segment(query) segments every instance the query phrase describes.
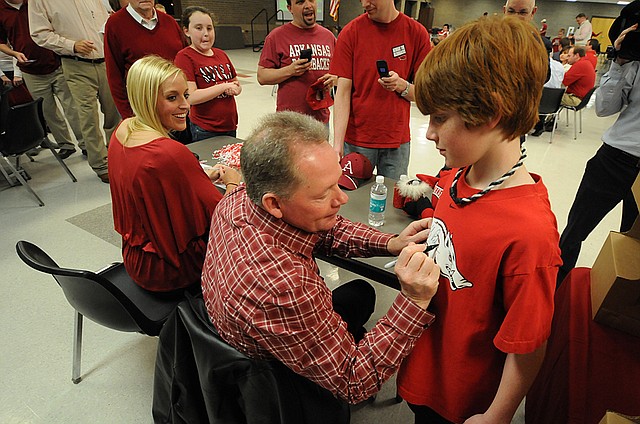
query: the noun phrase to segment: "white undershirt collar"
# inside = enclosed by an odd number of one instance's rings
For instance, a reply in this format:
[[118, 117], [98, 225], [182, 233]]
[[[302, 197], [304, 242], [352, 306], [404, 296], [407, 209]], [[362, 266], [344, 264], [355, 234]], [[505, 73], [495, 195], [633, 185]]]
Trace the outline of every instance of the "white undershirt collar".
[[149, 20], [144, 18], [132, 7], [130, 3], [126, 7], [127, 12], [133, 17], [135, 21], [139, 23], [145, 28], [150, 30], [154, 29], [158, 22], [156, 9], [153, 10], [153, 17]]

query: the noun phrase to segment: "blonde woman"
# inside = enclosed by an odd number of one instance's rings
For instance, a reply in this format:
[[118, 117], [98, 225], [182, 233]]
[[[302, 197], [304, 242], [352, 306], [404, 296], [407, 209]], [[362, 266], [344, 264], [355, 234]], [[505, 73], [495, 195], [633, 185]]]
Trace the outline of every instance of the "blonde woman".
[[134, 113], [133, 117], [125, 119], [113, 134], [109, 148], [109, 173], [115, 229], [121, 235], [124, 264], [130, 276], [143, 288], [151, 291], [181, 294], [185, 289], [198, 291], [212, 212], [223, 196], [211, 182], [223, 181], [229, 191], [233, 189], [241, 182], [239, 172], [219, 164], [207, 175], [194, 155], [187, 147], [169, 138], [169, 131], [184, 130], [189, 109], [187, 81], [183, 72], [172, 63], [157, 56], [147, 56], [137, 61], [131, 66], [127, 78], [127, 93]]

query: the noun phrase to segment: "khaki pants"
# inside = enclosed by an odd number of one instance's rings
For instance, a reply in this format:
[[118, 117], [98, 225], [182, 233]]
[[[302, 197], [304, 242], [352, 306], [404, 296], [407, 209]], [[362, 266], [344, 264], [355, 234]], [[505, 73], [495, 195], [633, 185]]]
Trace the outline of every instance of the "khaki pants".
[[[98, 176], [108, 173], [107, 158], [107, 145], [112, 134], [121, 119], [113, 101], [107, 81], [105, 63], [95, 64], [78, 61], [68, 58], [62, 58], [62, 66], [64, 75], [77, 106], [81, 132], [85, 144], [89, 164]], [[104, 135], [100, 128], [100, 118], [98, 106], [98, 101], [104, 117]]]
[[579, 105], [581, 103], [582, 99], [572, 94], [570, 94], [564, 93], [562, 98], [561, 103], [564, 106], [570, 106], [574, 107]]
[[[23, 78], [29, 91], [34, 99], [41, 97], [43, 98], [43, 114], [48, 126], [61, 149], [74, 149], [74, 147], [65, 118], [66, 116], [81, 149], [85, 149], [76, 106], [68, 86], [63, 74], [61, 67], [53, 72], [45, 75], [34, 75], [23, 73]], [[59, 100], [64, 110], [64, 116], [61, 112], [56, 102], [55, 97]]]

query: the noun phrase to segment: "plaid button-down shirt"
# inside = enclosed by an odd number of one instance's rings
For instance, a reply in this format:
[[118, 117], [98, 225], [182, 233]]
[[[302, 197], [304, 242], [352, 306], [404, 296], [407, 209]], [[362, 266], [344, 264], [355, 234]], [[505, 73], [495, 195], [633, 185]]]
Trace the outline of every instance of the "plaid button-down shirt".
[[209, 243], [202, 276], [203, 293], [212, 322], [226, 341], [244, 354], [256, 358], [277, 359], [293, 370], [352, 403], [366, 399], [379, 390], [381, 384], [397, 370], [402, 360], [410, 351], [432, 316], [399, 293], [388, 312], [357, 345], [340, 316], [333, 311], [331, 293], [321, 277], [313, 256], [314, 251], [343, 256], [365, 256], [388, 255], [387, 244], [392, 235], [382, 233], [363, 224], [353, 223], [340, 217], [331, 232], [314, 234], [305, 232], [276, 219], [249, 200], [243, 186], [218, 204], [213, 217]]

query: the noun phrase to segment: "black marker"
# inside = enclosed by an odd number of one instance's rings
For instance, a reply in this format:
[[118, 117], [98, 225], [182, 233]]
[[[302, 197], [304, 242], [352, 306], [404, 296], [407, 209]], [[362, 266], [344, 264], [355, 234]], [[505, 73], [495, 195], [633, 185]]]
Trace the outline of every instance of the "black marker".
[[[438, 244], [434, 244], [432, 245], [428, 245], [424, 251], [424, 253], [427, 253], [433, 250], [439, 246]], [[384, 265], [384, 268], [387, 269], [394, 267], [397, 262], [398, 259], [396, 259]]]

